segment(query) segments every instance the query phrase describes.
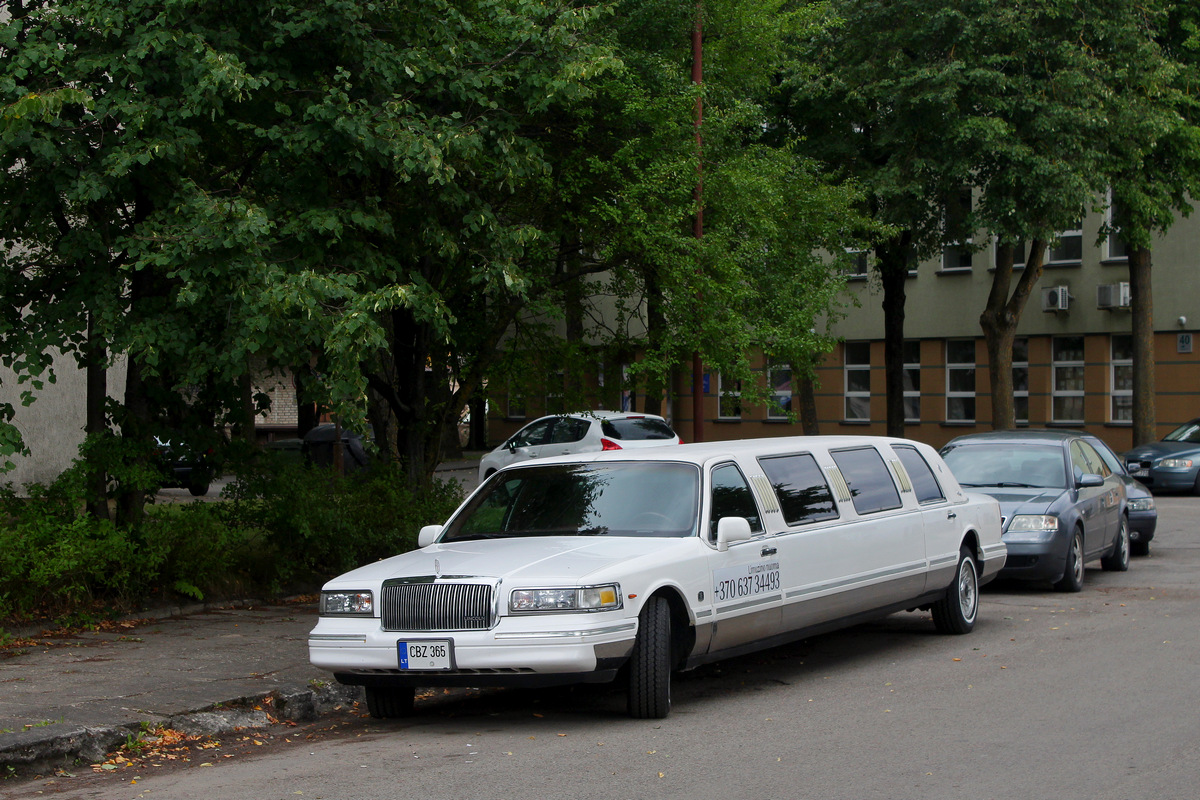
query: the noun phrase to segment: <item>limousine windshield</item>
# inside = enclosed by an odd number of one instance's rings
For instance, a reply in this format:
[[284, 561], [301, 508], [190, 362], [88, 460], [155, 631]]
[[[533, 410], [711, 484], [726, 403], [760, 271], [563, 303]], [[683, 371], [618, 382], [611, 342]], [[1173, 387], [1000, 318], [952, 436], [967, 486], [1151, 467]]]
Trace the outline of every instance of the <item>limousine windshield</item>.
[[505, 473], [490, 482], [451, 522], [442, 538], [443, 543], [469, 540], [542, 536], [687, 537], [696, 533], [700, 473], [695, 465], [658, 462], [610, 463], [553, 465], [524, 468]]

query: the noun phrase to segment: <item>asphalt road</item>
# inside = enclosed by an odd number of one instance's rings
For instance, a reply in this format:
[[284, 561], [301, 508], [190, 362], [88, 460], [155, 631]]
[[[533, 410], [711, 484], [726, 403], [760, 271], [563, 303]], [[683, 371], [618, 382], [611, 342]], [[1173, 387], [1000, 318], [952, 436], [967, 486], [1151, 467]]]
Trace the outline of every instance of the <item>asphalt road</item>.
[[133, 798], [522, 798], [754, 798], [845, 798], [849, 800], [1023, 800], [1119, 800], [1196, 797], [1200, 762], [1200, 715], [1195, 708], [1200, 664], [1200, 497], [1159, 497], [1160, 522], [1151, 557], [1136, 559], [1127, 574], [1088, 569], [1083, 593], [1065, 596], [1040, 586], [994, 585], [985, 589], [979, 624], [967, 637], [939, 636], [925, 613], [898, 614], [876, 623], [707, 667], [677, 678], [674, 711], [665, 721], [626, 719], [621, 692], [603, 688], [534, 692], [497, 691], [438, 703], [411, 720], [382, 723], [352, 713], [230, 758], [158, 771], [146, 770], [23, 785], [18, 796]]

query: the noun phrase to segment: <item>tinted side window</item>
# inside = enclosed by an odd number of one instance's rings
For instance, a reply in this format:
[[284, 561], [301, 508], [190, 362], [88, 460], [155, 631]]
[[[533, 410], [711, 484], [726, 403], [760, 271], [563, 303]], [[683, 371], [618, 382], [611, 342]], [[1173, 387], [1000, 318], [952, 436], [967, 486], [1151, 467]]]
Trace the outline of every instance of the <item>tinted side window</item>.
[[510, 441], [517, 447], [533, 446], [545, 444], [554, 419], [534, 422], [514, 435]]
[[901, 507], [900, 497], [887, 466], [877, 450], [871, 447], [851, 450], [839, 451], [830, 453], [850, 488], [853, 503], [858, 514], [867, 514]]
[[556, 419], [551, 435], [550, 443], [556, 444], [576, 442], [582, 439], [586, 434], [591, 424], [588, 420], [569, 418]]
[[630, 418], [606, 420], [602, 421], [602, 433], [609, 438], [620, 440], [665, 440], [677, 438], [673, 430], [663, 421], [655, 418]]
[[731, 516], [748, 518], [752, 532], [761, 533], [763, 529], [757, 506], [748, 483], [738, 468], [732, 464], [717, 466], [712, 473], [712, 493], [710, 527], [710, 537], [715, 538], [718, 522], [721, 518]]
[[936, 502], [946, 499], [932, 470], [916, 448], [908, 446], [893, 446], [893, 450], [905, 468], [912, 482], [919, 503]]
[[825, 478], [814, 458], [808, 454], [774, 457], [760, 459], [760, 464], [776, 493], [784, 518], [788, 525], [798, 525], [838, 517], [838, 511]]

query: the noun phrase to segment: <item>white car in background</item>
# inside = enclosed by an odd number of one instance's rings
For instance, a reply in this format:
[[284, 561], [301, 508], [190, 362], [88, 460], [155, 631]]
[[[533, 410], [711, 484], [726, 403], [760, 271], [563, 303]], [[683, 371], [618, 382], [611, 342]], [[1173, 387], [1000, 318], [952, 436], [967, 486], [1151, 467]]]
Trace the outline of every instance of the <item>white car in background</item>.
[[541, 417], [525, 426], [501, 445], [481, 459], [478, 474], [480, 482], [503, 467], [532, 459], [553, 456], [682, 444], [682, 438], [675, 433], [665, 419], [656, 415], [599, 410]]
[[444, 525], [429, 525], [418, 534], [419, 549], [361, 567], [326, 583], [321, 593], [319, 621], [308, 637], [310, 661], [345, 685], [363, 685], [370, 715], [384, 719], [413, 713], [415, 687], [541, 686], [619, 680], [626, 688], [630, 716], [661, 719], [670, 711], [672, 673], [904, 610], [927, 609], [937, 631], [965, 635], [976, 625], [980, 586], [993, 578], [1005, 563], [999, 503], [989, 496], [965, 492], [932, 447], [900, 438], [847, 437], [786, 437], [561, 456], [507, 467], [485, 481]]

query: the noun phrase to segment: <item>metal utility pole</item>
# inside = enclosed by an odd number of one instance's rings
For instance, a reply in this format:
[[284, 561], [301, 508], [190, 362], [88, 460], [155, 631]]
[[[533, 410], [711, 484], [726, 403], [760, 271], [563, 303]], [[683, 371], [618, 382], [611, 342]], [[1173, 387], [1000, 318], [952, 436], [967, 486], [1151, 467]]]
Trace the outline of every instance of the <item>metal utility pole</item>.
[[[695, 106], [695, 134], [697, 153], [697, 178], [694, 194], [695, 203], [694, 236], [699, 241], [703, 236], [702, 130], [703, 110], [702, 93], [698, 91]], [[693, 442], [704, 442], [704, 422], [703, 363], [698, 350], [693, 353], [692, 373], [693, 415]], [[697, 1], [695, 21], [692, 36], [692, 51], [693, 55], [692, 80], [697, 87], [701, 87], [703, 82], [702, 57], [702, 3]]]

